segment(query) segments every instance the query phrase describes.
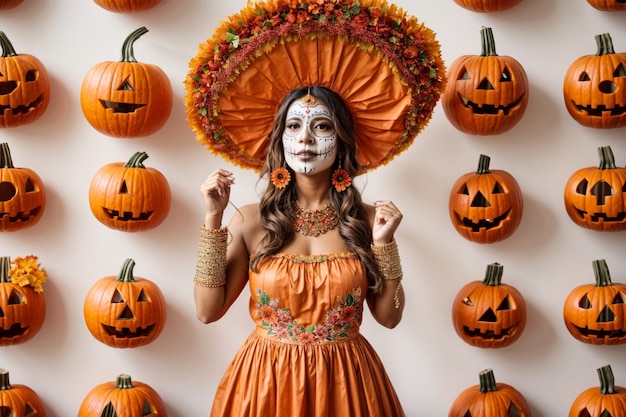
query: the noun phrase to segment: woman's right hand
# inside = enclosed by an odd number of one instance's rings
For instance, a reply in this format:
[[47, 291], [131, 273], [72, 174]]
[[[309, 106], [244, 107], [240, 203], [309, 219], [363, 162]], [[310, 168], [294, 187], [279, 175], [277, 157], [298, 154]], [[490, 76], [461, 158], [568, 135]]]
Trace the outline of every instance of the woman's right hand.
[[210, 228], [217, 228], [221, 227], [222, 215], [228, 203], [230, 195], [230, 188], [234, 183], [234, 177], [232, 172], [222, 169], [218, 169], [209, 175], [201, 185], [200, 192], [205, 208], [205, 227]]

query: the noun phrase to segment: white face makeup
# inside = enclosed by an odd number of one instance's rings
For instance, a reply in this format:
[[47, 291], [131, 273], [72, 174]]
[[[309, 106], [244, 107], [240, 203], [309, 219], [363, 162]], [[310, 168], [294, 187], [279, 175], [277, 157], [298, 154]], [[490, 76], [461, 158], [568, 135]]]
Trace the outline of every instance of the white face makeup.
[[316, 102], [314, 96], [308, 95], [291, 104], [287, 112], [285, 128], [282, 138], [286, 161], [289, 167], [296, 172], [309, 175], [329, 169], [335, 161], [337, 153], [337, 141], [336, 132], [327, 106]]

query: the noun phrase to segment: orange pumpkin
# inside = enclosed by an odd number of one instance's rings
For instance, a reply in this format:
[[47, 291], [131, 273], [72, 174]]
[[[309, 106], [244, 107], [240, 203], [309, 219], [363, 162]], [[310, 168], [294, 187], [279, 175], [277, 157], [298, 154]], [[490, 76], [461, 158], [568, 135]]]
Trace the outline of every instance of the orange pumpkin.
[[564, 195], [564, 202], [567, 214], [574, 223], [581, 227], [597, 231], [619, 231], [626, 230], [626, 168], [616, 167], [613, 153], [610, 146], [598, 147], [598, 152], [600, 161], [598, 166], [585, 167], [574, 172], [569, 178], [565, 186]]
[[479, 384], [468, 388], [460, 393], [451, 406], [448, 417], [500, 417], [504, 416], [527, 417], [531, 416], [530, 409], [523, 395], [516, 389], [510, 385], [503, 383], [496, 382], [492, 369], [485, 369], [479, 373]]
[[521, 2], [521, 0], [454, 0], [455, 3], [464, 8], [471, 11], [484, 13], [495, 12], [506, 10], [511, 8]]
[[123, 264], [120, 272], [117, 277], [109, 276], [101, 278], [91, 287], [86, 296], [84, 304], [84, 316], [85, 322], [92, 336], [101, 342], [111, 347], [120, 348], [134, 348], [151, 343], [159, 336], [165, 326], [166, 316], [166, 308], [164, 296], [157, 285], [152, 281], [139, 277], [134, 277], [133, 270], [135, 263], [134, 259], [127, 259]]
[[21, 344], [30, 340], [37, 334], [42, 327], [46, 316], [46, 307], [45, 298], [43, 292], [37, 292], [32, 285], [21, 285], [12, 281], [10, 277], [10, 257], [0, 257], [0, 346], [7, 346]]
[[613, 283], [605, 259], [592, 261], [595, 279], [595, 284], [584, 284], [573, 289], [566, 298], [563, 309], [563, 316], [566, 327], [574, 338], [584, 343], [610, 345], [626, 343], [626, 313], [625, 309], [626, 295], [626, 285], [622, 283]]
[[480, 155], [477, 171], [464, 174], [454, 184], [451, 191], [449, 201], [449, 212], [452, 223], [459, 234], [471, 241], [479, 243], [494, 243], [510, 237], [518, 227], [521, 221], [523, 212], [523, 198], [519, 185], [513, 176], [504, 170], [489, 170], [490, 158], [485, 155]]
[[9, 9], [16, 7], [21, 4], [24, 0], [0, 0], [0, 10], [4, 10]]
[[598, 10], [605, 11], [626, 11], [626, 2], [622, 0], [587, 0], [588, 3], [593, 7]]
[[442, 105], [446, 116], [452, 125], [462, 132], [475, 135], [495, 135], [503, 133], [514, 127], [523, 118], [529, 98], [529, 88], [527, 75], [522, 65], [511, 56], [499, 56], [496, 52], [492, 29], [483, 27], [481, 31], [482, 50], [480, 55], [465, 55], [458, 58], [450, 65], [447, 73], [448, 83], [442, 98]]
[[44, 185], [40, 177], [32, 170], [28, 168], [16, 168], [13, 164], [9, 147], [7, 143], [1, 143], [0, 148], [0, 231], [16, 231], [31, 227], [38, 223], [42, 216], [46, 205], [46, 195]]
[[27, 54], [17, 54], [12, 44], [4, 32], [0, 31], [0, 44], [2, 51], [0, 58], [0, 104], [0, 127], [16, 127], [34, 122], [44, 114], [48, 106], [50, 98], [50, 83], [47, 71], [42, 62], [34, 56]]
[[157, 66], [137, 61], [134, 56], [133, 46], [136, 39], [149, 31], [144, 26], [129, 34], [123, 45], [121, 62], [106, 61], [97, 64], [90, 69], [83, 80], [80, 92], [80, 100], [83, 113], [88, 122], [98, 131], [109, 136], [119, 138], [129, 138], [144, 137], [159, 131], [169, 118], [173, 103], [173, 92], [168, 76]]
[[160, 0], [93, 0], [97, 5], [107, 10], [112, 12], [125, 13], [131, 13], [150, 9], [150, 8], [154, 7], [160, 3]]
[[101, 384], [93, 388], [85, 397], [78, 411], [78, 417], [137, 417], [157, 416], [167, 417], [167, 411], [163, 402], [159, 395], [153, 388], [146, 384], [141, 382], [133, 381], [129, 375], [123, 374], [117, 375], [116, 382], [109, 382]]
[[585, 390], [578, 395], [571, 405], [568, 417], [626, 417], [626, 389], [620, 386], [616, 386], [613, 373], [610, 364], [597, 369], [597, 371], [600, 383], [600, 387], [592, 387]]
[[470, 345], [483, 348], [499, 348], [507, 346], [518, 340], [524, 330], [526, 322], [526, 304], [522, 295], [515, 287], [501, 283], [503, 266], [497, 263], [488, 265], [483, 281], [473, 281], [465, 285], [458, 293], [453, 304], [452, 314], [454, 329], [461, 339]]
[[144, 167], [143, 161], [149, 157], [145, 152], [136, 152], [126, 164], [119, 162], [105, 165], [97, 171], [91, 182], [89, 190], [89, 202], [91, 210], [96, 219], [109, 228], [127, 232], [136, 232], [149, 230], [157, 227], [163, 222], [169, 213], [171, 202], [171, 192], [166, 178], [161, 172], [153, 168]]
[[626, 126], [626, 52], [616, 53], [609, 33], [595, 35], [597, 50], [596, 55], [584, 55], [575, 60], [569, 67], [564, 77], [563, 92], [566, 109], [572, 118], [583, 126], [602, 129], [622, 127]]
[[0, 415], [10, 417], [43, 417], [47, 416], [44, 404], [36, 392], [27, 386], [19, 384], [10, 385], [9, 372], [0, 368]]

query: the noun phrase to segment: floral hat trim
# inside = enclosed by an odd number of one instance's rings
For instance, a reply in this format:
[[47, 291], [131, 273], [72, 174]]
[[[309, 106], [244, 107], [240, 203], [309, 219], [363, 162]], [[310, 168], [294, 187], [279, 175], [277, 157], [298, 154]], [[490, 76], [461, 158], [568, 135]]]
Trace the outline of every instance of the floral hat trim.
[[[369, 117], [366, 111], [359, 113], [353, 110], [359, 103], [352, 103], [347, 95], [363, 85], [350, 85], [350, 80], [341, 80], [343, 86], [331, 88], [343, 97], [353, 112], [357, 131], [357, 149], [361, 150], [362, 173], [385, 164], [408, 147], [427, 124], [446, 84], [445, 67], [434, 33], [412, 16], [407, 16], [403, 10], [382, 0], [364, 0], [360, 2], [347, 0], [270, 0], [255, 3], [249, 2], [245, 8], [225, 20], [215, 29], [213, 37], [200, 45], [198, 54], [189, 62], [190, 69], [185, 80], [187, 120], [198, 141], [214, 153], [239, 166], [259, 171], [264, 163], [267, 138], [273, 122], [273, 114], [268, 113], [261, 122], [253, 118], [249, 123], [258, 123], [263, 135], [244, 140], [234, 136], [233, 131], [244, 134], [245, 129], [225, 129], [223, 106], [231, 88], [239, 82], [242, 74], [254, 65], [257, 59], [273, 53], [279, 46], [293, 48], [300, 44], [308, 46], [304, 40], [323, 40], [332, 39], [340, 41], [345, 49], [356, 48], [365, 53], [369, 65], [384, 66], [395, 75], [393, 82], [403, 88], [407, 106], [398, 105], [396, 96], [388, 108], [401, 114], [395, 114], [393, 120], [402, 120], [399, 132], [387, 132], [384, 126], [379, 127], [380, 132], [359, 131], [359, 126], [374, 125], [376, 120], [361, 120]], [[370, 85], [371, 97], [383, 95], [381, 102], [387, 99], [382, 86]], [[273, 113], [285, 95], [272, 97]], [[242, 113], [257, 111], [256, 103], [250, 102], [248, 108], [240, 108]], [[381, 148], [381, 133], [386, 144]], [[289, 89], [308, 86], [299, 84]], [[297, 74], [298, 79], [307, 79]]]

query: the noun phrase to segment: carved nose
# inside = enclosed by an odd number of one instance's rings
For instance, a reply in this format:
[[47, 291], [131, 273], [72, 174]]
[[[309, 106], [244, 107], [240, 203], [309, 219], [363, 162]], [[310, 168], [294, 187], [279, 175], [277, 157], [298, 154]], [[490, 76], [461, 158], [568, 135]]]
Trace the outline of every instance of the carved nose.
[[490, 207], [491, 205], [489, 202], [480, 191], [476, 194], [476, 195], [472, 201], [471, 206], [472, 207]]
[[591, 191], [591, 195], [595, 196], [596, 198], [597, 205], [602, 206], [600, 205], [605, 205], [605, 197], [613, 195], [613, 187], [605, 181], [600, 181], [595, 184]]

